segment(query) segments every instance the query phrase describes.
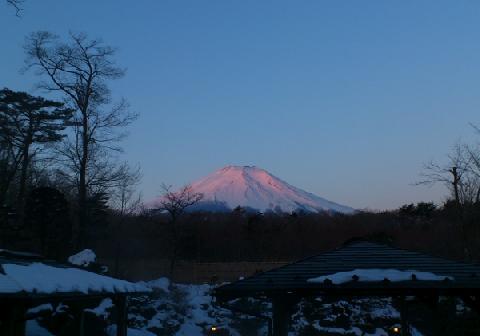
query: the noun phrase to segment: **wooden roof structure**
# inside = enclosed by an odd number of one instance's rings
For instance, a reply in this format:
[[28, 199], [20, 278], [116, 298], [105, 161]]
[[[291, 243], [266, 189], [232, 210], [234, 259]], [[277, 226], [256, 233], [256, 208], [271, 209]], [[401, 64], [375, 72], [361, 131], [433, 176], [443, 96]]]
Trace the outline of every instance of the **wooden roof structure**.
[[137, 293], [144, 293], [142, 287], [125, 281], [90, 272], [76, 265], [60, 263], [52, 260], [47, 260], [40, 255], [22, 252], [18, 252], [0, 249], [0, 335], [13, 336], [21, 336], [25, 335], [26, 318], [28, 309], [44, 303], [65, 303], [72, 309], [75, 319], [77, 335], [83, 336], [85, 331], [83, 321], [85, 308], [95, 308], [103, 298], [111, 298], [117, 308], [117, 336], [127, 336], [127, 296]]
[[[370, 293], [387, 294], [394, 290], [399, 290], [413, 292], [417, 290], [436, 289], [440, 293], [453, 292], [460, 292], [469, 289], [480, 289], [480, 266], [476, 265], [452, 261], [415, 252], [396, 248], [366, 241], [353, 241], [335, 250], [301, 260], [221, 287], [216, 290], [217, 295], [226, 297], [253, 296], [270, 296], [275, 295], [279, 292], [298, 292], [305, 294], [319, 295], [327, 291], [331, 293], [335, 291], [346, 292], [352, 291], [357, 292], [365, 290]], [[374, 282], [351, 281], [340, 285], [335, 285], [327, 281], [323, 283], [311, 283], [306, 280], [316, 277], [355, 270], [356, 269], [390, 269], [423, 271], [453, 277], [455, 280], [435, 281], [418, 281], [413, 278], [409, 281], [395, 282], [388, 281]]]
[[[480, 306], [480, 266], [471, 264], [453, 261], [363, 240], [353, 240], [334, 250], [314, 256], [217, 288], [215, 294], [218, 301], [222, 302], [241, 297], [265, 297], [272, 300], [274, 315], [274, 335], [286, 335], [287, 327], [276, 322], [289, 319], [284, 317], [288, 304], [300, 298], [328, 295], [349, 296], [397, 296], [402, 297], [415, 295], [436, 297], [441, 296], [458, 296], [468, 299], [470, 304], [477, 308]], [[410, 271], [412, 275], [408, 280], [398, 281], [386, 278], [379, 281], [364, 281], [354, 274], [349, 281], [334, 283], [328, 277], [339, 273], [365, 269]], [[415, 276], [415, 272], [427, 272], [443, 276], [443, 280], [437, 281], [420, 280]], [[325, 280], [320, 282], [313, 282], [308, 279], [324, 276]]]

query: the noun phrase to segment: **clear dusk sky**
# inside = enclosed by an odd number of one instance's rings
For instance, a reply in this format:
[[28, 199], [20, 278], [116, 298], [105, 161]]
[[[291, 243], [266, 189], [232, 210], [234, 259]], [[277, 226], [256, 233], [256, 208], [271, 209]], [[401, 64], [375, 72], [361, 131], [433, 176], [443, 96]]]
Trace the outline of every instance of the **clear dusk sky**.
[[480, 1], [328, 1], [194, 0], [190, 1], [60, 0], [25, 0], [22, 18], [17, 18], [13, 9], [0, 0], [0, 86], [42, 94], [33, 90], [36, 79], [32, 74], [20, 75], [24, 57], [22, 48], [24, 37], [34, 30], [48, 30], [63, 36], [70, 31], [83, 31], [118, 48], [117, 63], [127, 68], [127, 76], [111, 85], [116, 97], [124, 96], [141, 118], [130, 128], [130, 136], [124, 143], [125, 159], [141, 165], [144, 177], [140, 187], [146, 200], [158, 195], [162, 182], [179, 186], [197, 179], [225, 165], [257, 165], [296, 186], [331, 200], [358, 208], [384, 209], [422, 200], [440, 202], [445, 198], [445, 189], [412, 186], [419, 178], [423, 163], [432, 159], [441, 161], [457, 140], [476, 141], [469, 122], [480, 123]]

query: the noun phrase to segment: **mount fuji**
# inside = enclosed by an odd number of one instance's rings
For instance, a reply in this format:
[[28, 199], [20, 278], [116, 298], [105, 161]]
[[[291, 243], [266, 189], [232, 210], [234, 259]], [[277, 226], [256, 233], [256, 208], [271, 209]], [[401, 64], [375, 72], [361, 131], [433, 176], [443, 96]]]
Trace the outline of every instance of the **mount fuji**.
[[232, 210], [238, 206], [264, 212], [270, 211], [281, 212], [303, 211], [310, 212], [329, 212], [350, 214], [356, 212], [353, 208], [335, 203], [295, 187], [276, 177], [265, 170], [254, 166], [227, 166], [191, 184], [192, 191], [203, 194], [203, 200], [189, 209], [191, 210], [226, 211]]

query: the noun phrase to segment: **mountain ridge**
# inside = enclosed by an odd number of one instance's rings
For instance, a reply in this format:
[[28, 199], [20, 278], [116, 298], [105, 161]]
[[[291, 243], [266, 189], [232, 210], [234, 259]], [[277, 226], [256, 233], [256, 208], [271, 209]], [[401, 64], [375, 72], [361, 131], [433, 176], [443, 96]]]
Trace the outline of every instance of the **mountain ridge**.
[[265, 170], [255, 166], [238, 166], [230, 165], [217, 170], [203, 178], [191, 183], [192, 191], [204, 195], [203, 200], [191, 208], [195, 210], [218, 211], [230, 211], [238, 206], [257, 210], [263, 212], [271, 211], [278, 212], [290, 212], [302, 210], [308, 212], [332, 212], [349, 214], [355, 212], [353, 208], [333, 202], [289, 184]]

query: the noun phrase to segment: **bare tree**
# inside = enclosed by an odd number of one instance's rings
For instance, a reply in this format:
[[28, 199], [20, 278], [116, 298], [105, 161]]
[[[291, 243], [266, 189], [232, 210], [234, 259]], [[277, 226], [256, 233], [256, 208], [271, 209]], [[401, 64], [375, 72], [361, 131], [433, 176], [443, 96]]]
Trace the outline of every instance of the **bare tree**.
[[[464, 144], [463, 147], [465, 152], [468, 157], [468, 162], [469, 184], [471, 192], [471, 203], [479, 204], [480, 200], [480, 144]], [[476, 133], [480, 135], [480, 128], [474, 124], [470, 124]]]
[[169, 221], [172, 237], [172, 249], [170, 259], [170, 275], [172, 278], [178, 254], [179, 246], [179, 235], [178, 220], [185, 212], [187, 208], [199, 202], [203, 198], [203, 194], [195, 192], [189, 184], [176, 191], [172, 191], [172, 187], [164, 184], [161, 186], [163, 194], [156, 206], [158, 210], [165, 212], [169, 215]]
[[117, 186], [113, 190], [111, 202], [116, 212], [116, 216], [111, 224], [114, 225], [114, 232], [111, 233], [110, 238], [114, 245], [114, 274], [118, 276], [121, 260], [121, 254], [123, 250], [125, 233], [125, 224], [135, 215], [140, 213], [142, 204], [141, 201], [141, 193], [136, 193], [136, 188], [140, 181], [142, 176], [139, 166], [131, 168], [125, 162], [124, 166], [126, 171], [125, 170], [124, 178], [120, 180]]
[[116, 209], [121, 216], [130, 215], [136, 213], [139, 209], [141, 202], [141, 194], [137, 194], [135, 188], [139, 183], [141, 179], [142, 175], [139, 166], [131, 168], [125, 163], [126, 171], [123, 178], [114, 189], [113, 198], [112, 200], [114, 208]]
[[429, 185], [437, 183], [442, 183], [448, 187], [455, 203], [456, 216], [460, 226], [464, 248], [464, 254], [465, 258], [470, 259], [471, 254], [470, 250], [470, 231], [472, 228], [472, 214], [476, 213], [471, 211], [479, 204], [480, 196], [480, 147], [467, 144], [457, 144], [452, 152], [448, 157], [447, 163], [443, 165], [431, 162], [425, 166], [425, 169], [422, 175], [424, 179], [416, 184], [425, 184]]
[[13, 6], [16, 11], [16, 15], [19, 16], [22, 10], [21, 5], [24, 1], [25, 0], [6, 0], [6, 2], [7, 4]]
[[463, 204], [466, 193], [464, 180], [466, 180], [466, 176], [469, 172], [470, 160], [463, 145], [457, 144], [454, 148], [453, 152], [449, 154], [447, 163], [442, 165], [431, 161], [424, 166], [424, 170], [421, 175], [423, 179], [415, 184], [417, 185], [431, 185], [441, 183], [445, 185], [450, 190], [457, 205]]
[[125, 71], [114, 63], [115, 49], [96, 39], [89, 39], [86, 34], [70, 33], [68, 41], [61, 41], [58, 36], [42, 30], [31, 34], [26, 40], [25, 48], [27, 56], [26, 63], [26, 70], [33, 68], [37, 70], [37, 74], [47, 79], [40, 83], [39, 87], [50, 92], [61, 93], [76, 112], [72, 121], [73, 134], [61, 149], [71, 179], [75, 181], [78, 191], [78, 216], [79, 228], [77, 244], [82, 246], [87, 219], [87, 199], [90, 188], [108, 187], [122, 179], [123, 168], [112, 163], [111, 155], [122, 150], [117, 144], [126, 134], [121, 130], [135, 120], [137, 115], [129, 112], [125, 99], [112, 106], [111, 92], [108, 86], [108, 81], [121, 78]]

